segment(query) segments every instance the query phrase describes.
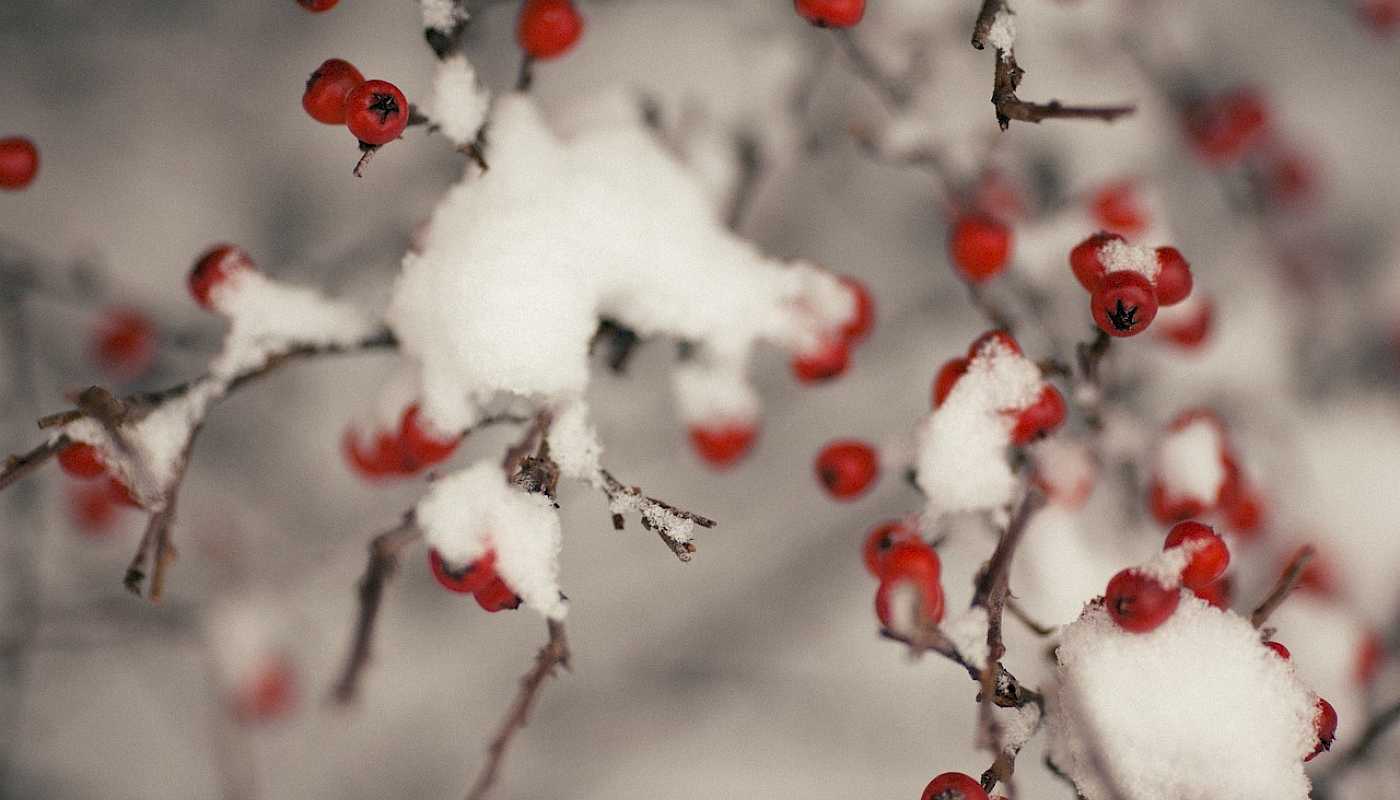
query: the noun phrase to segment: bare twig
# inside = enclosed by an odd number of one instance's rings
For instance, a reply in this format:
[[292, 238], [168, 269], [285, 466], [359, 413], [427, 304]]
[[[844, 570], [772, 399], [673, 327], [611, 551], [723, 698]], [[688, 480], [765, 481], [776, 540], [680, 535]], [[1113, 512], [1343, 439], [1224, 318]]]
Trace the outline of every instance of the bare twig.
[[1013, 597], [1008, 596], [1005, 601], [1005, 607], [1007, 612], [1029, 630], [1040, 637], [1048, 637], [1055, 633], [1056, 627], [1039, 622], [1029, 615], [1016, 601]]
[[1298, 584], [1307, 565], [1316, 552], [1311, 545], [1304, 545], [1286, 567], [1271, 591], [1250, 616], [1251, 624], [1257, 629], [1261, 627], [1277, 607], [1282, 603]]
[[52, 441], [46, 442], [23, 454], [7, 456], [0, 471], [0, 491], [21, 478], [36, 470], [68, 445], [69, 441], [66, 436], [61, 436]]
[[844, 52], [856, 75], [877, 91], [889, 106], [896, 109], [901, 109], [909, 105], [912, 99], [912, 91], [907, 82], [896, 79], [886, 74], [864, 50], [856, 39], [851, 28], [835, 28], [832, 33]]
[[[918, 643], [909, 635], [885, 628], [879, 632], [883, 638], [903, 643], [918, 651], [934, 652], [961, 666], [973, 680], [981, 684], [983, 669], [969, 661], [943, 633], [936, 628], [920, 632]], [[992, 703], [1002, 708], [1019, 708], [1031, 703], [1043, 706], [1044, 699], [1040, 692], [1022, 685], [1015, 676], [997, 662], [992, 668], [993, 681]], [[982, 700], [982, 694], [979, 690], [978, 701]]]
[[997, 547], [977, 580], [973, 601], [973, 606], [982, 606], [987, 610], [988, 618], [987, 642], [989, 650], [989, 662], [999, 661], [1006, 652], [1002, 636], [1002, 617], [1009, 590], [1009, 572], [1012, 558], [1024, 535], [1031, 517], [1045, 503], [1045, 497], [1038, 489], [1031, 487], [1027, 491], [999, 541]]
[[624, 485], [605, 469], [600, 474], [602, 481], [601, 488], [608, 497], [613, 510], [613, 523], [616, 530], [624, 530], [624, 520], [622, 510], [635, 510], [639, 512], [643, 527], [656, 532], [669, 549], [683, 562], [689, 561], [696, 549], [689, 536], [689, 529], [695, 526], [712, 529], [717, 523], [703, 516], [677, 508], [663, 501], [644, 495], [638, 487]]
[[423, 537], [413, 514], [409, 511], [398, 526], [374, 538], [370, 543], [367, 566], [358, 588], [359, 607], [350, 650], [340, 676], [336, 682], [332, 696], [335, 703], [346, 704], [354, 700], [362, 673], [370, 658], [374, 629], [381, 603], [385, 586], [396, 570], [400, 553]]
[[966, 281], [970, 302], [988, 321], [994, 328], [1003, 330], [1014, 334], [1014, 319], [989, 297], [986, 288], [983, 284], [971, 281]]
[[382, 145], [372, 145], [361, 142], [360, 147], [361, 155], [358, 160], [352, 171], [353, 175], [358, 178], [362, 178], [366, 168], [377, 152], [381, 149]]
[[481, 800], [487, 796], [497, 779], [505, 756], [514, 737], [528, 722], [530, 712], [546, 679], [555, 674], [556, 667], [569, 668], [570, 654], [562, 621], [548, 620], [548, 641], [538, 652], [533, 667], [521, 678], [520, 688], [512, 705], [493, 738], [489, 747], [486, 762], [477, 775], [466, 795], [466, 800]]

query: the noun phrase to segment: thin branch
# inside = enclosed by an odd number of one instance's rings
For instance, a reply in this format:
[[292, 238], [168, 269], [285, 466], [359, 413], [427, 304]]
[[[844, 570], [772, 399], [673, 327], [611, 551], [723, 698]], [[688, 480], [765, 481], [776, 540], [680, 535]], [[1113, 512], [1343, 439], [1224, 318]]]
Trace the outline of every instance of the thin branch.
[[366, 569], [358, 587], [359, 607], [351, 647], [340, 675], [333, 690], [332, 699], [339, 704], [348, 704], [355, 698], [362, 673], [370, 658], [375, 625], [382, 600], [384, 589], [396, 570], [400, 552], [422, 539], [422, 531], [417, 527], [413, 512], [408, 512], [398, 526], [374, 538], [370, 544]]
[[533, 667], [521, 678], [519, 690], [511, 707], [490, 743], [486, 762], [477, 775], [466, 795], [466, 800], [481, 800], [487, 796], [497, 779], [506, 754], [515, 736], [528, 722], [530, 712], [546, 679], [555, 674], [556, 667], [569, 668], [570, 655], [563, 623], [556, 620], [548, 620], [548, 641], [538, 652]]
[[2, 469], [0, 467], [0, 491], [39, 468], [51, 458], [68, 446], [70, 442], [66, 436], [61, 436], [52, 441], [46, 442], [23, 454], [7, 456]]
[[971, 281], [966, 281], [970, 301], [973, 305], [988, 321], [995, 328], [1015, 334], [1014, 318], [990, 298], [986, 288], [983, 284]]
[[1048, 637], [1054, 634], [1056, 630], [1056, 626], [1047, 625], [1036, 620], [1025, 611], [1013, 597], [1008, 596], [1005, 601], [1005, 609], [1014, 618], [1033, 633], [1041, 637]]
[[[973, 680], [981, 684], [982, 668], [970, 662], [937, 627], [919, 633], [918, 641], [912, 636], [886, 628], [881, 629], [880, 637], [907, 645], [916, 652], [927, 651], [937, 653], [963, 668]], [[1045, 699], [1041, 693], [1021, 684], [1015, 676], [1004, 668], [1000, 663], [995, 663], [992, 670], [993, 680], [992, 703], [1001, 708], [1019, 708], [1032, 703], [1042, 707]], [[978, 703], [982, 701], [982, 694], [979, 690]]]
[[850, 28], [833, 28], [833, 35], [845, 54], [855, 74], [879, 93], [888, 105], [896, 109], [906, 108], [912, 100], [913, 94], [907, 82], [890, 77], [862, 48]]
[[361, 154], [356, 164], [352, 170], [352, 174], [357, 178], [362, 178], [364, 175], [364, 171], [377, 152], [381, 149], [382, 145], [370, 145], [361, 141], [360, 146]]
[[1251, 623], [1257, 630], [1297, 586], [1307, 565], [1316, 552], [1311, 545], [1304, 545], [1294, 557], [1280, 576], [1272, 590], [1250, 616]]
[[1006, 654], [1002, 634], [1002, 624], [1003, 612], [1009, 591], [1009, 572], [1012, 559], [1027, 529], [1031, 516], [1045, 504], [1045, 496], [1037, 489], [1033, 487], [1028, 490], [1021, 503], [1012, 517], [995, 550], [977, 581], [972, 605], [986, 608], [988, 617], [987, 645], [989, 649], [988, 662], [998, 662]]
[[623, 485], [608, 470], [601, 470], [602, 490], [608, 497], [613, 511], [612, 517], [615, 530], [624, 530], [623, 510], [635, 510], [640, 514], [642, 525], [645, 529], [655, 531], [671, 551], [683, 562], [688, 562], [697, 548], [690, 540], [690, 529], [694, 527], [713, 528], [717, 522], [698, 514], [680, 509], [668, 503], [643, 494], [639, 487]]

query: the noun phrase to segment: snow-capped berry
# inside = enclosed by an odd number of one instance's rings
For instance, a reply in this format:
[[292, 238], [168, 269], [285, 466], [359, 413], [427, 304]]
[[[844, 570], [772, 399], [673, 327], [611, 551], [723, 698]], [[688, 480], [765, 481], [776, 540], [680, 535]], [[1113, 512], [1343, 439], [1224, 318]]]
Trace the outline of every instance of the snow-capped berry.
[[1005, 349], [1017, 355], [1024, 354], [1016, 339], [1006, 330], [995, 329], [979, 335], [970, 345], [966, 354], [969, 359], [975, 358], [984, 347], [991, 343], [995, 342]]
[[1066, 414], [1066, 403], [1061, 393], [1053, 386], [1045, 384], [1033, 404], [1014, 413], [1015, 422], [1011, 434], [1012, 443], [1019, 446], [1025, 445], [1054, 430], [1064, 421]]
[[939, 775], [932, 779], [923, 792], [920, 800], [989, 800], [989, 796], [978, 781], [963, 773], [950, 772]]
[[62, 470], [67, 474], [74, 477], [86, 479], [98, 477], [105, 473], [105, 465], [97, 448], [92, 445], [82, 442], [73, 442], [58, 452], [57, 459]]
[[1124, 630], [1135, 633], [1144, 633], [1155, 629], [1170, 617], [1179, 603], [1179, 590], [1163, 585], [1150, 575], [1132, 568], [1120, 571], [1108, 583], [1104, 597], [1105, 606], [1111, 618]]
[[880, 581], [875, 600], [877, 617], [885, 627], [893, 627], [896, 623], [895, 613], [906, 609], [892, 607], [897, 601], [896, 596], [906, 587], [912, 587], [916, 593], [917, 602], [913, 609], [922, 622], [936, 625], [943, 619], [944, 599], [940, 583], [941, 563], [935, 551], [922, 542], [895, 544], [886, 554], [880, 565]]
[[1178, 496], [1170, 495], [1161, 480], [1154, 480], [1149, 487], [1149, 510], [1160, 523], [1171, 524], [1187, 518], [1202, 515], [1206, 510], [1205, 504], [1198, 499], [1187, 495]]
[[119, 477], [113, 476], [108, 479], [106, 486], [109, 495], [115, 504], [139, 509], [143, 507], [127, 485]]
[[118, 308], [106, 313], [96, 328], [92, 349], [93, 358], [110, 373], [122, 379], [129, 380], [140, 376], [151, 366], [156, 349], [154, 328], [146, 316], [135, 310]]
[[188, 277], [189, 291], [199, 305], [208, 310], [215, 310], [212, 293], [236, 274], [256, 269], [252, 259], [241, 247], [229, 244], [220, 244], [203, 253], [193, 267]]
[[335, 6], [339, 0], [297, 0], [298, 4], [305, 9], [314, 13], [319, 13], [329, 10]]
[[817, 456], [815, 468], [819, 480], [829, 496], [841, 500], [851, 500], [865, 492], [877, 478], [879, 470], [879, 459], [876, 450], [865, 442], [854, 440], [839, 440], [826, 445]]
[[895, 546], [903, 543], [922, 544], [922, 540], [916, 528], [901, 520], [889, 520], [874, 527], [867, 534], [862, 547], [862, 557], [867, 571], [878, 578], [882, 569], [885, 555]]
[[1357, 648], [1353, 672], [1356, 682], [1362, 686], [1367, 686], [1374, 682], [1385, 659], [1385, 651], [1384, 644], [1379, 634], [1373, 630], [1368, 630]]
[[1193, 590], [1205, 587], [1223, 574], [1229, 563], [1230, 557], [1229, 550], [1224, 541], [1208, 526], [1195, 521], [1184, 521], [1172, 527], [1165, 540], [1163, 551], [1184, 546], [1190, 549], [1189, 559], [1181, 573], [1182, 584]]
[[537, 59], [551, 59], [562, 55], [574, 46], [583, 32], [583, 19], [570, 0], [526, 0], [521, 9], [516, 30], [517, 42], [521, 49], [531, 57]]
[[31, 184], [37, 173], [39, 165], [39, 157], [37, 148], [29, 138], [16, 136], [0, 139], [0, 189], [9, 190], [21, 190]]
[[363, 444], [357, 431], [353, 428], [345, 430], [342, 440], [342, 449], [348, 463], [360, 475], [365, 478], [380, 478], [401, 473], [403, 464], [399, 441], [392, 435], [384, 431], [377, 432], [368, 447]]
[[1338, 721], [1337, 713], [1330, 703], [1319, 696], [1316, 706], [1316, 714], [1314, 718], [1314, 726], [1317, 736], [1316, 748], [1303, 760], [1307, 763], [1321, 753], [1330, 749], [1335, 737]]
[[286, 716], [295, 708], [297, 695], [295, 673], [290, 663], [285, 658], [276, 658], [261, 666], [254, 674], [248, 684], [240, 690], [235, 701], [235, 715], [244, 722], [268, 722]]
[[1285, 661], [1291, 660], [1291, 654], [1287, 647], [1276, 641], [1265, 641], [1264, 646]]
[[829, 337], [814, 350], [794, 357], [791, 362], [791, 369], [800, 382], [810, 384], [823, 382], [836, 377], [843, 373], [849, 365], [849, 345], [846, 339], [838, 337]]
[[351, 90], [346, 97], [345, 125], [363, 143], [370, 145], [383, 145], [399, 137], [408, 124], [409, 105], [405, 96], [394, 84], [381, 80], [368, 80]]
[[1232, 598], [1232, 588], [1233, 584], [1229, 576], [1225, 576], [1202, 588], [1192, 590], [1195, 596], [1205, 601], [1214, 607], [1226, 611], [1230, 606]]
[[1106, 185], [1093, 195], [1090, 205], [1093, 216], [1099, 225], [1108, 230], [1134, 235], [1141, 233], [1148, 225], [1147, 215], [1138, 197], [1135, 185], [1130, 181], [1119, 181]]
[[750, 449], [757, 435], [756, 426], [737, 422], [729, 422], [714, 427], [697, 425], [690, 428], [688, 433], [693, 449], [706, 463], [717, 469], [729, 468], [742, 458]]
[[115, 519], [117, 508], [106, 485], [102, 483], [84, 483], [72, 487], [69, 496], [69, 509], [74, 522], [83, 533], [94, 536], [106, 533]]
[[1127, 337], [1135, 335], [1146, 329], [1156, 315], [1158, 308], [1158, 301], [1151, 285], [1141, 273], [1128, 270], [1120, 270], [1106, 274], [1098, 290], [1091, 297], [1091, 309], [1094, 320], [1100, 329], [1114, 337]]
[[866, 0], [794, 0], [794, 8], [799, 15], [813, 24], [821, 27], [844, 28], [854, 26], [860, 22], [865, 10]]
[[359, 70], [348, 62], [336, 57], [323, 62], [307, 79], [302, 100], [303, 109], [314, 119], [325, 124], [340, 125], [346, 123], [346, 104], [349, 93], [366, 80]]
[[1213, 303], [1208, 299], [1202, 299], [1184, 316], [1174, 316], [1168, 319], [1163, 319], [1158, 322], [1158, 333], [1174, 345], [1187, 350], [1198, 349], [1208, 337], [1213, 327], [1214, 315]]
[[490, 583], [475, 592], [475, 598], [479, 606], [490, 614], [505, 610], [517, 609], [522, 602], [520, 597], [499, 577], [495, 577]]
[[1189, 264], [1175, 247], [1163, 246], [1155, 249], [1159, 270], [1155, 285], [1157, 301], [1161, 306], [1169, 306], [1180, 302], [1188, 297], [1192, 290], [1193, 280]]
[[1120, 234], [1106, 232], [1099, 232], [1087, 238], [1072, 249], [1069, 255], [1069, 261], [1073, 274], [1082, 286], [1091, 293], [1097, 291], [1106, 274], [1106, 268], [1100, 256], [1100, 249], [1110, 241], [1125, 241]]
[[969, 363], [969, 359], [960, 357], [949, 360], [939, 370], [934, 379], [932, 391], [932, 407], [936, 409], [941, 406], [960, 378], [966, 373]]
[[494, 550], [488, 552], [478, 560], [460, 569], [455, 569], [449, 566], [435, 547], [429, 550], [429, 564], [433, 576], [442, 587], [456, 593], [472, 594], [482, 590], [496, 579]]
[[973, 283], [979, 283], [992, 278], [1001, 273], [1006, 266], [1011, 252], [1012, 237], [1010, 229], [998, 220], [983, 214], [974, 213], [961, 215], [952, 226], [949, 237], [949, 251], [952, 262], [964, 279]]
[[873, 327], [875, 319], [875, 310], [873, 298], [864, 283], [850, 276], [840, 276], [839, 280], [853, 295], [855, 302], [855, 314], [841, 327], [841, 335], [852, 344], [865, 338]]
[[404, 412], [401, 419], [399, 435], [399, 444], [402, 452], [404, 469], [408, 472], [414, 472], [423, 467], [441, 462], [450, 457], [461, 440], [460, 436], [444, 436], [428, 429], [421, 419], [421, 412], [418, 404], [411, 404]]

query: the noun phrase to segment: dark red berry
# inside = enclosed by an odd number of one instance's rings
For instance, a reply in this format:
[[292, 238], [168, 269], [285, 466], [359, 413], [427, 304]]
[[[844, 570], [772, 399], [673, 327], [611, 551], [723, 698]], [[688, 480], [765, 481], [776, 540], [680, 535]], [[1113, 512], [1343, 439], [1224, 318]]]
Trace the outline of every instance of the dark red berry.
[[873, 298], [864, 283], [850, 276], [840, 276], [839, 280], [853, 295], [855, 302], [854, 316], [841, 327], [841, 334], [848, 342], [855, 343], [865, 338], [873, 328], [875, 311]]
[[230, 244], [220, 244], [207, 251], [197, 260], [188, 277], [188, 285], [191, 294], [199, 305], [208, 310], [215, 310], [214, 293], [217, 288], [222, 286], [234, 276], [242, 272], [256, 269], [251, 257], [241, 248]]
[[1090, 205], [1093, 214], [1098, 224], [1108, 230], [1134, 235], [1142, 232], [1148, 225], [1147, 215], [1138, 198], [1134, 184], [1130, 181], [1119, 181], [1104, 186], [1094, 195]]
[[949, 772], [936, 776], [924, 789], [921, 800], [989, 800], [989, 796], [978, 781], [963, 773]]
[[867, 443], [854, 440], [841, 440], [827, 444], [818, 455], [815, 464], [816, 473], [822, 485], [831, 497], [841, 500], [851, 500], [865, 492], [877, 478], [879, 470], [879, 461], [877, 451]]
[[1073, 248], [1069, 255], [1069, 261], [1073, 274], [1083, 287], [1090, 292], [1096, 292], [1102, 283], [1106, 274], [1106, 268], [1100, 256], [1100, 249], [1110, 241], [1124, 241], [1122, 236], [1116, 233], [1100, 232], [1089, 237]]
[[1115, 337], [1128, 337], [1138, 334], [1148, 327], [1158, 311], [1158, 303], [1151, 284], [1143, 275], [1131, 270], [1119, 270], [1107, 274], [1098, 289], [1091, 297], [1091, 310], [1095, 321], [1101, 330]]
[[1010, 229], [998, 220], [983, 214], [974, 213], [961, 215], [953, 224], [949, 237], [949, 252], [954, 265], [964, 279], [973, 283], [980, 283], [995, 277], [1005, 269], [1011, 252], [1012, 238]]
[[17, 136], [0, 139], [0, 189], [9, 190], [20, 190], [26, 188], [35, 178], [39, 165], [39, 157], [37, 149], [32, 141], [27, 138]]
[[1279, 657], [1286, 661], [1291, 660], [1291, 654], [1287, 647], [1276, 641], [1267, 641], [1263, 644]]
[[486, 586], [475, 593], [475, 598], [481, 608], [489, 613], [494, 613], [504, 610], [518, 609], [522, 601], [515, 593], [500, 577], [496, 577]]
[[1193, 279], [1189, 264], [1176, 248], [1164, 246], [1156, 248], [1155, 252], [1159, 268], [1155, 289], [1158, 303], [1163, 306], [1173, 305], [1187, 298], [1192, 291]]
[[81, 442], [73, 442], [58, 452], [57, 459], [62, 470], [67, 474], [74, 477], [85, 479], [98, 477], [105, 473], [105, 465], [97, 448], [92, 445]]
[[882, 570], [885, 556], [896, 545], [907, 543], [912, 544], [923, 544], [918, 530], [902, 520], [891, 520], [882, 523], [869, 531], [865, 539], [862, 550], [863, 560], [867, 570], [878, 578]]
[[1125, 569], [1116, 574], [1109, 582], [1104, 595], [1105, 606], [1111, 618], [1124, 630], [1135, 633], [1145, 633], [1155, 629], [1170, 617], [1179, 603], [1179, 591], [1175, 588], [1168, 588], [1149, 575], [1134, 569]]
[[1012, 443], [1019, 446], [1028, 444], [1036, 439], [1053, 431], [1063, 422], [1066, 416], [1066, 403], [1061, 393], [1053, 386], [1046, 384], [1042, 388], [1036, 400], [1029, 406], [1013, 413], [1015, 421], [1011, 434]]
[[1336, 711], [1328, 701], [1319, 697], [1316, 704], [1316, 713], [1314, 719], [1314, 726], [1317, 736], [1316, 748], [1303, 760], [1307, 763], [1321, 753], [1330, 749], [1334, 740], [1338, 723], [1338, 717]]
[[521, 9], [516, 30], [517, 41], [521, 49], [532, 58], [544, 60], [555, 58], [562, 55], [573, 47], [582, 34], [584, 25], [583, 19], [570, 0], [526, 0]]
[[297, 0], [298, 4], [305, 9], [314, 13], [319, 13], [329, 10], [335, 6], [339, 0]]
[[314, 119], [325, 124], [340, 125], [346, 123], [346, 105], [348, 93], [366, 81], [358, 69], [348, 62], [340, 59], [333, 58], [325, 61], [307, 79], [302, 100], [303, 109]]
[[794, 8], [799, 15], [818, 27], [846, 28], [858, 24], [862, 19], [866, 4], [865, 0], [794, 0]]
[[832, 336], [820, 344], [814, 351], [794, 357], [791, 363], [792, 371], [800, 382], [808, 384], [825, 382], [842, 374], [849, 365], [849, 345], [846, 339]]
[[1230, 555], [1225, 542], [1210, 527], [1196, 521], [1183, 521], [1172, 528], [1165, 540], [1163, 551], [1184, 546], [1192, 549], [1188, 562], [1181, 572], [1181, 582], [1189, 589], [1200, 589], [1211, 583], [1223, 574], [1229, 563]]
[[441, 586], [453, 592], [468, 594], [476, 593], [489, 585], [497, 578], [494, 566], [496, 556], [494, 550], [489, 551], [478, 560], [460, 569], [450, 568], [435, 547], [429, 550], [429, 563], [433, 576]]
[[394, 84], [381, 80], [368, 80], [352, 89], [346, 97], [345, 124], [356, 138], [367, 145], [383, 145], [397, 138], [406, 129], [409, 113], [409, 105], [405, 96]]
[[934, 380], [932, 394], [932, 404], [935, 409], [941, 406], [960, 378], [966, 373], [969, 363], [968, 358], [955, 358], [945, 363], [938, 372]]
[[756, 437], [757, 431], [756, 427], [744, 423], [733, 422], [714, 427], [692, 426], [689, 430], [689, 436], [693, 449], [709, 465], [717, 469], [729, 468], [739, 461], [750, 449]]
[[113, 375], [125, 380], [137, 378], [150, 367], [154, 359], [156, 347], [154, 328], [146, 316], [135, 310], [118, 308], [107, 312], [97, 326], [92, 347], [93, 356], [100, 365]]

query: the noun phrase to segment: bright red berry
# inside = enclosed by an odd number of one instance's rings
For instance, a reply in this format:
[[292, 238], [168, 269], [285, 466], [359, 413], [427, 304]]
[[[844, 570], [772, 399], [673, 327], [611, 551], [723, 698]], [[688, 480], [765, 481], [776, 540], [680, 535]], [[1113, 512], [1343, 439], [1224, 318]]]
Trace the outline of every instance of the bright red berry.
[[863, 16], [866, 4], [865, 0], [794, 0], [795, 10], [800, 16], [819, 27], [846, 28], [858, 24]]
[[570, 0], [526, 0], [521, 9], [518, 21], [516, 35], [520, 48], [532, 58], [544, 60], [561, 56], [575, 45], [583, 32], [584, 24], [583, 19]]
[[240, 272], [256, 270], [254, 262], [242, 248], [229, 244], [220, 244], [202, 254], [193, 267], [188, 278], [188, 284], [191, 294], [199, 305], [207, 310], [216, 310], [213, 295], [214, 291]]
[[39, 165], [39, 157], [37, 149], [32, 141], [27, 138], [17, 136], [0, 139], [0, 189], [9, 190], [20, 190], [26, 188], [35, 178]]
[[1096, 292], [1102, 283], [1106, 274], [1106, 268], [1100, 256], [1100, 249], [1110, 241], [1125, 241], [1120, 234], [1105, 232], [1099, 232], [1087, 238], [1072, 249], [1069, 255], [1069, 261], [1073, 274], [1083, 287], [1090, 292]]
[[1161, 320], [1158, 332], [1174, 345], [1187, 350], [1197, 349], [1206, 341], [1213, 327], [1214, 315], [1213, 304], [1207, 298], [1197, 303], [1187, 316]]
[[1218, 609], [1225, 610], [1230, 607], [1232, 596], [1232, 582], [1229, 576], [1225, 576], [1202, 588], [1193, 590], [1193, 594]]
[[969, 363], [968, 358], [954, 358], [943, 365], [939, 370], [933, 382], [932, 397], [932, 405], [935, 409], [941, 406], [960, 378], [966, 373]]
[[717, 469], [729, 468], [739, 461], [750, 449], [757, 435], [756, 426], [737, 422], [729, 422], [716, 427], [692, 426], [689, 430], [689, 436], [693, 449], [709, 465]]
[[74, 521], [84, 533], [95, 536], [105, 533], [110, 527], [115, 519], [117, 510], [107, 486], [103, 483], [87, 483], [73, 486], [69, 495], [70, 511]]
[[434, 577], [440, 585], [452, 592], [468, 594], [475, 593], [485, 588], [497, 578], [494, 566], [496, 556], [494, 550], [489, 551], [478, 560], [460, 569], [454, 569], [448, 565], [435, 547], [429, 550], [429, 564]]
[[98, 477], [105, 473], [105, 465], [97, 448], [92, 445], [82, 442], [73, 442], [58, 452], [57, 459], [62, 470], [67, 474], [74, 477], [86, 479]]
[[1314, 725], [1317, 736], [1317, 743], [1314, 750], [1303, 760], [1307, 763], [1321, 753], [1330, 749], [1335, 737], [1338, 721], [1337, 713], [1330, 703], [1319, 696], [1316, 705], [1316, 713], [1314, 719]]
[[1010, 229], [998, 220], [983, 214], [973, 213], [960, 216], [951, 228], [949, 240], [949, 251], [953, 264], [965, 280], [975, 283], [983, 282], [1001, 273], [1006, 266], [1011, 252], [1012, 238]]
[[875, 599], [877, 617], [885, 627], [893, 627], [896, 621], [893, 603], [897, 602], [896, 595], [906, 587], [914, 589], [917, 603], [914, 609], [918, 619], [929, 624], [938, 624], [943, 617], [944, 599], [939, 579], [941, 572], [941, 562], [935, 551], [924, 542], [895, 543], [885, 554], [879, 565], [880, 582]]
[[867, 443], [855, 440], [840, 440], [827, 444], [816, 457], [815, 468], [819, 480], [830, 497], [841, 500], [851, 500], [865, 492], [878, 477], [879, 461], [877, 451]]
[[342, 449], [348, 462], [355, 472], [365, 478], [382, 478], [403, 472], [403, 455], [399, 440], [389, 433], [381, 431], [375, 434], [372, 442], [368, 446], [364, 446], [357, 431], [352, 428], [345, 431], [342, 440]]
[[1279, 657], [1286, 661], [1291, 660], [1291, 654], [1287, 647], [1276, 641], [1267, 641], [1263, 644]]
[[840, 276], [839, 280], [853, 295], [855, 302], [855, 315], [842, 326], [841, 333], [848, 342], [855, 343], [865, 338], [873, 327], [875, 319], [875, 310], [873, 298], [864, 283], [850, 276]]
[[314, 13], [319, 13], [329, 10], [335, 6], [339, 0], [297, 0], [298, 4], [305, 9]]
[[441, 462], [450, 457], [461, 440], [460, 436], [443, 436], [427, 428], [421, 419], [421, 412], [418, 404], [413, 404], [406, 408], [402, 416], [399, 434], [399, 442], [405, 471], [414, 472], [423, 467]]
[[1196, 521], [1184, 521], [1172, 527], [1165, 540], [1163, 551], [1183, 546], [1191, 549], [1188, 562], [1181, 572], [1181, 582], [1189, 589], [1200, 589], [1213, 582], [1223, 574], [1229, 563], [1230, 555], [1225, 542], [1210, 527]]
[[791, 362], [792, 371], [800, 382], [810, 384], [825, 382], [842, 374], [849, 365], [849, 345], [846, 339], [838, 337], [831, 337], [822, 342], [814, 351], [796, 356]]
[[1134, 184], [1130, 181], [1119, 181], [1104, 186], [1093, 196], [1090, 206], [1097, 223], [1106, 229], [1132, 235], [1140, 234], [1148, 225], [1147, 215], [1138, 197]]
[[985, 332], [975, 339], [968, 348], [967, 355], [968, 359], [975, 358], [984, 347], [993, 342], [1017, 355], [1021, 355], [1023, 351], [1015, 339], [1008, 331], [998, 329]]
[[284, 717], [294, 709], [297, 695], [295, 673], [290, 663], [282, 658], [277, 658], [261, 666], [248, 684], [239, 694], [236, 705], [235, 713], [238, 718], [246, 722], [265, 722]]
[[1120, 571], [1109, 582], [1104, 595], [1105, 606], [1111, 618], [1124, 630], [1135, 633], [1145, 633], [1155, 629], [1170, 617], [1179, 603], [1179, 591], [1175, 588], [1168, 588], [1149, 575], [1131, 568]]
[[356, 138], [367, 145], [382, 145], [394, 140], [404, 131], [408, 123], [409, 105], [405, 96], [394, 84], [381, 80], [368, 80], [352, 89], [346, 97], [345, 106], [345, 124]]
[[500, 577], [496, 577], [483, 588], [476, 591], [475, 598], [481, 608], [489, 613], [494, 613], [504, 610], [518, 609], [522, 601], [515, 593]]
[[924, 544], [918, 530], [903, 520], [889, 520], [871, 529], [867, 534], [862, 547], [862, 557], [867, 571], [878, 578], [882, 571], [886, 554], [894, 547], [901, 544]]
[[1193, 280], [1189, 264], [1175, 247], [1163, 246], [1155, 249], [1159, 270], [1155, 285], [1155, 289], [1158, 303], [1163, 306], [1170, 306], [1182, 301], [1192, 292]]
[[963, 773], [949, 772], [936, 776], [924, 789], [921, 800], [989, 800], [989, 796], [978, 781]]
[[307, 79], [302, 100], [303, 109], [314, 119], [324, 124], [341, 125], [346, 123], [346, 105], [348, 93], [366, 81], [358, 69], [348, 62], [337, 58], [331, 58], [322, 63]]
[[1015, 421], [1011, 434], [1012, 443], [1019, 446], [1025, 445], [1054, 430], [1064, 421], [1066, 414], [1066, 403], [1061, 393], [1053, 386], [1045, 384], [1034, 403], [1027, 407], [1013, 413]]
[[1118, 270], [1106, 275], [1099, 288], [1091, 297], [1091, 309], [1094, 320], [1101, 330], [1115, 337], [1128, 337], [1138, 334], [1148, 327], [1158, 311], [1158, 302], [1150, 282], [1142, 274], [1128, 270]]
[[132, 309], [113, 309], [105, 315], [97, 326], [92, 347], [93, 356], [97, 362], [115, 376], [129, 380], [140, 376], [150, 367], [154, 359], [156, 347], [154, 328], [146, 316]]

